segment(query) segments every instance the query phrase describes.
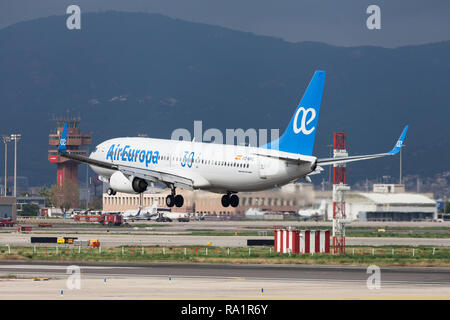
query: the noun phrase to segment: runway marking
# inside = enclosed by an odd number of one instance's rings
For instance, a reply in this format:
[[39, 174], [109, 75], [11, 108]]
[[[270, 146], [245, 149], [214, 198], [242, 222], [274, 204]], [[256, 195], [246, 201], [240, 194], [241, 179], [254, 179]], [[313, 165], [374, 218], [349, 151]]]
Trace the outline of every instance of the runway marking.
[[[366, 279], [335, 279], [313, 278], [304, 279], [288, 278], [266, 278], [254, 277], [240, 278], [228, 276], [212, 276], [176, 275], [177, 278], [188, 280], [191, 279], [213, 280], [254, 281], [294, 282], [299, 283], [305, 282], [309, 283], [314, 282], [319, 282], [321, 283], [326, 282], [330, 284], [351, 283], [359, 283], [364, 286], [366, 285]], [[398, 287], [399, 285], [414, 286], [439, 286], [450, 287], [450, 283], [434, 282], [412, 282], [408, 280], [392, 280], [386, 281], [385, 279], [382, 283], [382, 287]], [[123, 274], [118, 274], [108, 273], [107, 277], [126, 278], [167, 278], [167, 274], [149, 275]], [[18, 274], [46, 274], [45, 270], [40, 270], [35, 272], [23, 272]], [[103, 274], [83, 274], [84, 276], [93, 277], [103, 276]]]
[[[36, 269], [61, 270], [66, 270], [69, 265], [37, 265], [0, 265], [0, 269]], [[116, 266], [80, 266], [81, 269], [94, 269], [92, 270], [99, 269], [105, 270], [108, 269], [132, 269], [136, 267]], [[75, 261], [72, 265], [76, 265]]]

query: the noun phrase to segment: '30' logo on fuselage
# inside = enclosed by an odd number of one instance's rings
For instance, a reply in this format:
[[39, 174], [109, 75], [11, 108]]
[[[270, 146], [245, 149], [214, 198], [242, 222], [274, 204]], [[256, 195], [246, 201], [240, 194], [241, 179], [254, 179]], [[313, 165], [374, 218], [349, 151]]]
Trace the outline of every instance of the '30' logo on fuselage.
[[[312, 128], [307, 129], [307, 125], [309, 124], [315, 119], [316, 115], [316, 110], [312, 108], [305, 109], [304, 107], [300, 107], [297, 111], [294, 118], [293, 125], [293, 130], [296, 135], [300, 132], [301, 132], [306, 135], [310, 134], [315, 130], [315, 126], [311, 127]], [[301, 111], [302, 113], [301, 121], [300, 124], [300, 128], [298, 125], [298, 118]]]

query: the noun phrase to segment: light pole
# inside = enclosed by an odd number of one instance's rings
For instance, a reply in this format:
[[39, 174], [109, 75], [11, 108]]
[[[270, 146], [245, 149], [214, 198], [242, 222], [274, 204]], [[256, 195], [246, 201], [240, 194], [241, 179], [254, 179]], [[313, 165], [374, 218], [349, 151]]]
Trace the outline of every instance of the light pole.
[[14, 191], [13, 196], [16, 197], [17, 177], [17, 141], [19, 141], [21, 137], [21, 134], [11, 134], [11, 140], [14, 140], [15, 147], [14, 166]]
[[6, 198], [7, 192], [7, 143], [11, 141], [11, 140], [10, 136], [7, 136], [3, 135], [2, 137], [5, 145], [5, 172], [4, 189], [4, 195]]
[[403, 147], [407, 146], [404, 143], [400, 149], [400, 169], [399, 184], [402, 184], [402, 151]]

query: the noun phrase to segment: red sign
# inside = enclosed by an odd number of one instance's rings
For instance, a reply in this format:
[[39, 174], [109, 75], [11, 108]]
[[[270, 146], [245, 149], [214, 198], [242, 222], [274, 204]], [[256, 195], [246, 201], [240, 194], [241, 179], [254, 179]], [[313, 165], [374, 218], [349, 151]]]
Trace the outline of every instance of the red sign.
[[49, 162], [53, 163], [57, 163], [59, 160], [59, 156], [49, 156]]

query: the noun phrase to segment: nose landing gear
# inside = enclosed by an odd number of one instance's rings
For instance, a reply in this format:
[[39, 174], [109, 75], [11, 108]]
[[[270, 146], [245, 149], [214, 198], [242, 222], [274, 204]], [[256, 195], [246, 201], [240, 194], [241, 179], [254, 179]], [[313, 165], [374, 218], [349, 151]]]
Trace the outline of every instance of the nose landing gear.
[[116, 191], [112, 190], [114, 189], [108, 188], [107, 193], [109, 196], [113, 196], [116, 195]]

